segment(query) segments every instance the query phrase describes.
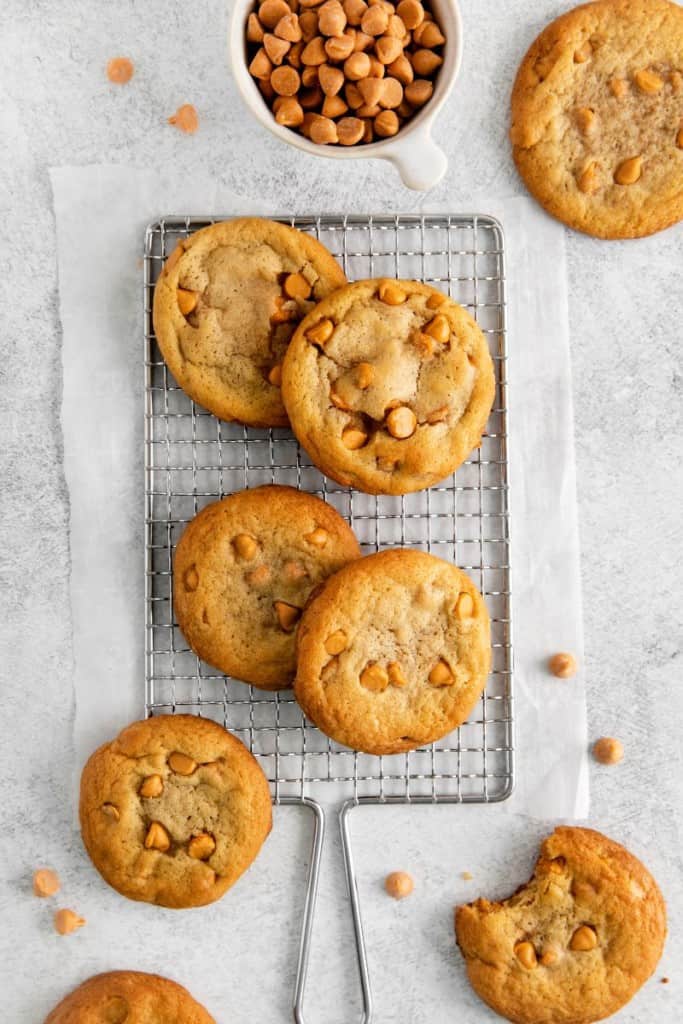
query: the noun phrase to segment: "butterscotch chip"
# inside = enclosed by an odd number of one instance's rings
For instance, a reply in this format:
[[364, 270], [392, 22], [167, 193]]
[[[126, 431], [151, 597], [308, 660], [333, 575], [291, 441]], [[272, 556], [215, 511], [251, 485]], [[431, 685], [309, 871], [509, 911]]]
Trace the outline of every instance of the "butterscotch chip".
[[102, 804], [102, 813], [113, 822], [118, 822], [120, 819], [120, 813], [118, 808], [115, 804], [109, 803]]
[[110, 60], [107, 65], [107, 76], [110, 82], [117, 84], [125, 84], [129, 82], [133, 76], [134, 72], [134, 67], [133, 63], [129, 58], [123, 57], [117, 57]]
[[318, 67], [314, 66], [307, 66], [302, 70], [301, 77], [301, 83], [305, 88], [310, 89], [319, 85], [319, 74]]
[[347, 18], [348, 24], [354, 27], [360, 25], [363, 16], [368, 8], [368, 4], [361, 0], [344, 0], [343, 7]]
[[[210, 719], [184, 715], [161, 715], [127, 726], [116, 739], [98, 749], [87, 762], [81, 778], [80, 807], [81, 829], [86, 849], [105, 880], [125, 896], [168, 907], [202, 906], [219, 898], [239, 878], [257, 854], [271, 827], [271, 803], [268, 782], [254, 758], [240, 741]], [[151, 804], [139, 794], [140, 773], [163, 773], [164, 790]], [[105, 825], [98, 807], [115, 799], [123, 813], [115, 831]], [[180, 747], [197, 767], [191, 776], [172, 771], [171, 760]], [[204, 863], [208, 848], [207, 837], [215, 844], [210, 866]], [[202, 837], [200, 847], [191, 847], [192, 840]]]
[[[191, 646], [202, 659], [229, 675], [267, 689], [278, 689], [292, 684], [295, 668], [295, 647], [292, 629], [312, 590], [332, 573], [361, 553], [351, 529], [332, 507], [314, 497], [288, 487], [266, 486], [234, 494], [207, 507], [188, 525], [176, 548], [173, 579], [180, 579], [185, 563], [197, 564], [200, 581], [197, 590], [189, 594], [176, 585], [174, 589], [174, 605], [179, 626]], [[257, 554], [247, 563], [239, 555], [230, 541], [237, 527], [253, 540]], [[269, 570], [256, 580], [250, 575], [263, 565]], [[278, 616], [277, 605], [283, 606]]]
[[343, 145], [354, 145], [362, 139], [364, 130], [364, 124], [362, 120], [356, 117], [343, 117], [337, 124], [337, 131], [339, 143]]
[[[386, 550], [359, 560], [331, 576], [306, 607], [298, 628], [298, 667], [294, 686], [296, 698], [307, 716], [328, 736], [346, 746], [373, 754], [389, 754], [409, 750], [441, 738], [466, 719], [483, 691], [491, 657], [489, 621], [484, 602], [471, 581], [455, 566], [423, 552], [407, 549]], [[466, 631], [450, 613], [453, 592], [471, 592], [478, 613]], [[429, 683], [428, 676], [443, 657], [452, 665], [450, 685], [442, 688]], [[332, 658], [327, 643], [338, 630], [347, 637], [342, 656]]]
[[599, 762], [606, 765], [610, 765], [618, 763], [623, 759], [624, 753], [623, 744], [618, 739], [610, 737], [602, 737], [596, 741], [593, 747], [593, 756]]
[[466, 592], [459, 595], [454, 608], [455, 614], [458, 619], [462, 621], [472, 617], [474, 613], [474, 602], [470, 594]]
[[195, 773], [198, 766], [194, 759], [180, 751], [173, 751], [168, 758], [168, 764], [171, 770], [177, 774], [184, 776], [189, 776]]
[[303, 121], [304, 112], [299, 103], [292, 97], [281, 97], [282, 101], [277, 110], [275, 116], [277, 123], [287, 127], [295, 127], [301, 125]]
[[239, 533], [233, 538], [231, 542], [237, 556], [246, 561], [251, 561], [256, 557], [258, 550], [258, 543], [254, 537], [249, 534], [243, 533]]
[[426, 48], [432, 48], [443, 44], [447, 41], [440, 28], [434, 21], [425, 19], [415, 30], [413, 36], [414, 41], [420, 46]]
[[618, 184], [623, 186], [632, 185], [640, 179], [642, 172], [642, 159], [639, 155], [628, 159], [619, 164], [614, 174], [614, 181]]
[[[348, 105], [337, 95], [333, 96], [326, 96], [321, 109], [322, 115], [329, 118], [337, 118], [342, 116], [348, 112]], [[337, 123], [337, 141], [342, 142], [339, 133], [339, 126]]]
[[347, 19], [342, 4], [337, 0], [328, 0], [319, 8], [318, 15], [318, 27], [320, 32], [326, 36], [333, 36], [337, 37], [341, 35], [346, 25]]
[[[395, 281], [390, 287], [405, 294], [405, 300], [396, 306], [382, 300], [388, 283], [382, 279], [357, 283], [338, 290], [333, 297], [318, 305], [296, 332], [283, 365], [282, 394], [289, 412], [293, 430], [317, 466], [340, 483], [373, 493], [404, 493], [429, 487], [455, 470], [480, 441], [495, 392], [493, 368], [484, 336], [470, 316], [444, 295], [436, 315], [426, 304], [437, 292], [417, 282]], [[402, 463], [390, 477], [377, 466], [377, 456], [394, 456]], [[364, 386], [357, 375], [359, 363], [372, 367], [372, 386]], [[430, 326], [450, 342], [441, 345], [423, 331]], [[438, 428], [430, 425], [429, 414], [447, 408]], [[394, 404], [407, 410], [387, 418]], [[323, 335], [317, 335], [321, 321], [330, 325]], [[430, 352], [422, 351], [418, 339], [425, 339]], [[338, 399], [329, 401], [331, 391]], [[388, 429], [376, 426], [386, 422]]]
[[455, 679], [451, 670], [448, 664], [442, 660], [439, 660], [430, 672], [428, 677], [430, 685], [438, 687], [454, 685]]
[[328, 637], [325, 642], [325, 649], [330, 655], [335, 656], [339, 654], [346, 649], [348, 642], [348, 638], [346, 634], [343, 630], [338, 630]]
[[666, 0], [599, 0], [577, 7], [550, 24], [533, 43], [520, 68], [513, 91], [511, 136], [514, 159], [529, 190], [550, 213], [574, 228], [601, 238], [641, 237], [660, 230], [683, 218], [683, 164], [677, 159], [675, 129], [682, 112], [670, 78], [670, 70], [683, 67], [683, 6]]
[[292, 44], [270, 33], [264, 34], [263, 47], [268, 57], [274, 66], [281, 65]]
[[138, 791], [140, 796], [146, 798], [156, 798], [160, 796], [164, 787], [161, 775], [155, 773], [146, 777], [141, 784]]
[[389, 874], [385, 880], [385, 890], [393, 899], [401, 899], [405, 898], [411, 894], [414, 888], [414, 883], [412, 877], [407, 872], [397, 871]]
[[326, 96], [330, 96], [338, 94], [344, 85], [344, 75], [341, 69], [324, 64], [319, 67], [318, 74], [320, 85]]
[[286, 97], [294, 97], [300, 88], [301, 80], [299, 74], [293, 67], [283, 66], [274, 70], [270, 77], [270, 82], [274, 90], [278, 95]]
[[296, 43], [302, 40], [302, 32], [299, 20], [293, 12], [282, 17], [278, 22], [273, 31], [275, 36], [292, 43]]
[[[289, 274], [307, 271], [313, 286], [310, 301], [316, 301], [346, 281], [342, 270], [325, 248], [315, 239], [284, 224], [256, 218], [245, 218], [216, 224], [195, 233], [185, 240], [181, 254], [165, 264], [155, 289], [153, 313], [155, 334], [163, 355], [176, 381], [192, 398], [220, 418], [239, 421], [255, 426], [285, 426], [287, 418], [279, 391], [265, 380], [264, 367], [280, 362], [298, 321], [309, 306], [295, 299], [285, 319], [272, 319], [282, 299], [281, 280]], [[194, 324], [189, 323], [178, 307], [177, 294], [178, 288], [202, 294]], [[283, 66], [274, 70], [272, 80], [281, 88], [280, 76], [299, 76], [294, 69]]]
[[[386, 77], [382, 83], [382, 88], [379, 99], [379, 103], [381, 107], [392, 109], [400, 107], [403, 97], [404, 91], [402, 86], [398, 79], [391, 77]], [[394, 118], [384, 119], [384, 124], [394, 124]]]
[[443, 62], [443, 58], [432, 50], [422, 48], [415, 51], [412, 55], [412, 63], [415, 73], [422, 77], [427, 77], [431, 75], [440, 67]]
[[394, 438], [401, 439], [405, 439], [410, 437], [414, 434], [417, 423], [417, 419], [414, 412], [409, 407], [403, 406], [399, 406], [388, 413], [386, 420], [386, 426], [388, 431]]
[[[543, 842], [533, 878], [510, 898], [496, 903], [482, 898], [456, 909], [455, 934], [473, 988], [490, 1007], [504, 1018], [524, 1024], [558, 1019], [584, 1024], [611, 1016], [627, 1003], [655, 969], [663, 948], [666, 931], [665, 904], [654, 879], [632, 854], [600, 833], [584, 828], [560, 827]], [[588, 895], [578, 902], [573, 893], [578, 882]]]
[[565, 679], [571, 677], [576, 674], [577, 668], [576, 660], [572, 654], [567, 652], [560, 652], [555, 654], [549, 659], [548, 666], [551, 673], [557, 677]]
[[168, 118], [168, 123], [176, 127], [185, 134], [193, 134], [198, 130], [199, 124], [199, 118], [196, 108], [191, 104], [183, 104], [177, 109], [175, 113]]
[[56, 931], [61, 935], [68, 935], [81, 928], [86, 924], [86, 920], [71, 909], [64, 908], [57, 911], [54, 916], [54, 926]]
[[393, 78], [397, 80], [404, 86], [413, 81], [414, 77], [414, 73], [412, 65], [406, 56], [402, 54], [393, 62], [387, 66], [387, 73]]
[[354, 81], [366, 78], [368, 76], [370, 68], [370, 61], [368, 55], [363, 52], [356, 52], [346, 59], [344, 63], [344, 73], [349, 80]]
[[433, 83], [425, 79], [415, 79], [414, 81], [405, 86], [404, 93], [406, 99], [412, 106], [416, 107], [423, 106], [431, 97], [433, 93]]
[[260, 23], [269, 29], [273, 29], [283, 17], [290, 13], [290, 9], [285, 0], [263, 0], [258, 9], [258, 15]]
[[318, 345], [325, 345], [332, 337], [334, 330], [334, 324], [332, 320], [328, 318], [323, 318], [313, 326], [307, 327], [305, 334], [308, 341]]
[[416, 29], [424, 20], [425, 12], [422, 4], [417, 0], [401, 0], [397, 6], [397, 13], [407, 29], [412, 30]]
[[214, 1020], [203, 1007], [194, 1000], [186, 990], [174, 982], [156, 975], [127, 971], [115, 971], [91, 977], [62, 1000], [47, 1017], [45, 1024], [135, 1024], [145, 1021], [155, 1024], [214, 1024]]
[[328, 144], [338, 142], [336, 125], [332, 120], [321, 115], [311, 124], [310, 135], [311, 139], [318, 144]]
[[360, 25], [362, 30], [366, 35], [373, 36], [380, 36], [385, 33], [389, 22], [389, 15], [385, 9], [378, 4], [368, 7], [362, 17]]
[[307, 43], [302, 52], [301, 57], [302, 63], [306, 65], [319, 65], [325, 63], [327, 57], [323, 37], [316, 36]]
[[60, 890], [61, 884], [58, 875], [53, 870], [44, 868], [38, 869], [33, 873], [33, 889], [34, 895], [43, 898], [55, 895]]
[[354, 52], [355, 38], [350, 35], [344, 35], [337, 38], [330, 38], [326, 39], [324, 48], [326, 55], [330, 60], [339, 61], [344, 61]]
[[[372, 106], [378, 104], [383, 91], [384, 84], [381, 79], [369, 77], [363, 80], [358, 83], [358, 88], [364, 100], [364, 106]], [[359, 111], [363, 109], [359, 107]]]
[[307, 10], [299, 13], [299, 25], [301, 29], [303, 42], [308, 42], [313, 39], [317, 32], [318, 18], [316, 11]]
[[199, 835], [195, 835], [189, 840], [187, 849], [189, 857], [199, 860], [205, 860], [209, 859], [216, 849], [216, 842], [212, 835], [208, 833], [200, 833]]
[[382, 64], [389, 65], [401, 55], [403, 50], [401, 42], [397, 37], [390, 35], [385, 35], [376, 40], [375, 49], [377, 57]]

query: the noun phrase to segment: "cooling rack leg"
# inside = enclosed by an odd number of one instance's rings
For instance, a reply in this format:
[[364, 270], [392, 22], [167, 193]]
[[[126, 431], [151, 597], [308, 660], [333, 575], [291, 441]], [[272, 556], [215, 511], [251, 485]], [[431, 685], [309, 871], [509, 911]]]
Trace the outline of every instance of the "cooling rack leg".
[[349, 822], [350, 811], [358, 805], [355, 800], [350, 800], [342, 805], [339, 816], [344, 862], [348, 891], [351, 904], [363, 1006], [363, 1014], [361, 1018], [361, 1024], [370, 1024], [372, 1016], [372, 1001], [367, 954], [363, 930], [359, 896], [353, 859]]
[[282, 800], [282, 804], [290, 804], [302, 805], [311, 810], [314, 816], [314, 827], [309, 868], [295, 983], [293, 1010], [293, 1018], [296, 1024], [305, 1024], [303, 1013], [303, 1005], [309, 962], [314, 914], [317, 896], [325, 823], [323, 808], [315, 801], [309, 798]]

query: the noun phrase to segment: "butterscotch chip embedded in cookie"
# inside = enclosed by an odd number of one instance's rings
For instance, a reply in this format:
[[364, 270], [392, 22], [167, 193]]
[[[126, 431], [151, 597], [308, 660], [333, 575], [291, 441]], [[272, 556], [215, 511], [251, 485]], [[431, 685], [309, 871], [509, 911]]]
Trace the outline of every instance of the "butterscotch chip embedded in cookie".
[[294, 328], [315, 303], [347, 280], [331, 254], [315, 239], [286, 225], [264, 219], [246, 218], [211, 225], [182, 240], [166, 261], [155, 289], [153, 311], [155, 334], [164, 359], [179, 385], [196, 401], [223, 420], [237, 420], [252, 426], [280, 426], [288, 424], [279, 387], [279, 368]]
[[455, 927], [458, 945], [465, 959], [469, 980], [480, 997], [498, 1014], [517, 1024], [591, 1024], [613, 1014], [630, 1000], [655, 969], [661, 955], [666, 934], [666, 907], [658, 886], [643, 864], [623, 847], [598, 832], [585, 828], [561, 827], [544, 840], [532, 879], [508, 899], [497, 903], [482, 899], [456, 908]]
[[291, 687], [295, 672], [295, 630], [312, 589], [361, 553], [352, 529], [333, 507], [311, 495], [286, 486], [268, 485], [232, 495], [207, 507], [188, 525], [177, 547], [174, 563], [174, 605], [178, 623], [191, 647], [200, 657], [226, 674], [267, 689]]
[[270, 830], [272, 818], [270, 793], [265, 775], [245, 745], [214, 721], [187, 715], [165, 715], [137, 722], [124, 729], [115, 739], [99, 748], [86, 763], [81, 778], [79, 811], [83, 842], [96, 868], [110, 885], [129, 898], [174, 908], [201, 906], [219, 899], [253, 862]]
[[156, 975], [131, 971], [113, 971], [91, 977], [63, 999], [47, 1017], [44, 1024], [215, 1024], [214, 1020], [202, 1006], [196, 1002], [185, 988], [170, 980]]
[[[426, 553], [409, 549], [392, 549], [355, 561], [330, 578], [306, 607], [297, 635], [298, 662], [294, 693], [306, 715], [326, 734], [341, 744], [372, 754], [393, 754], [436, 741], [464, 722], [483, 691], [491, 660], [490, 625], [485, 603], [469, 577], [453, 565]], [[456, 610], [464, 593], [472, 600], [468, 615], [462, 618]]]
[[598, 0], [573, 9], [550, 24], [532, 44], [519, 70], [511, 98], [511, 138], [516, 165], [529, 190], [550, 213], [574, 228], [602, 238], [627, 238], [644, 236], [668, 227], [683, 216], [683, 7], [667, 0]]
[[441, 293], [416, 281], [363, 280], [340, 289], [317, 305], [296, 330], [283, 364], [282, 393], [295, 435], [318, 467], [338, 482], [371, 493], [401, 494], [429, 487], [453, 472], [480, 442], [495, 392], [493, 365], [483, 333], [465, 310]]

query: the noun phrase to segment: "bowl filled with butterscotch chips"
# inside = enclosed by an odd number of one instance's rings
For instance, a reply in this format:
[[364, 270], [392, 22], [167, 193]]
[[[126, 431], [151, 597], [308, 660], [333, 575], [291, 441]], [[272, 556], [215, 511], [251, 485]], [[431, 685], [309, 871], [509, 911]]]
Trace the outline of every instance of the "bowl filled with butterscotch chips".
[[405, 186], [426, 191], [441, 179], [448, 164], [444, 153], [432, 136], [433, 121], [457, 79], [462, 53], [462, 25], [457, 0], [259, 0], [236, 0], [230, 32], [230, 60], [236, 83], [249, 109], [265, 127], [286, 143], [312, 154], [338, 159], [365, 157], [387, 159], [396, 165]]

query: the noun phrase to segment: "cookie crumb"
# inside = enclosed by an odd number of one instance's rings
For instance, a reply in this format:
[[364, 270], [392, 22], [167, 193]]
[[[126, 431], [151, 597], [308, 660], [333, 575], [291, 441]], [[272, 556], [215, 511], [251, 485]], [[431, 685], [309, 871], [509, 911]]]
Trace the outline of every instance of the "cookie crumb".
[[168, 118], [168, 123], [175, 126], [181, 131], [185, 133], [192, 134], [196, 132], [199, 126], [199, 121], [198, 114], [195, 107], [191, 104], [184, 104], [178, 108], [176, 112]]
[[473, 879], [473, 875], [468, 871], [463, 871], [461, 874], [462, 879], [466, 881], [469, 881]]
[[550, 657], [548, 664], [549, 671], [558, 678], [566, 679], [575, 675], [578, 667], [576, 660], [572, 654], [568, 652], [559, 652]]
[[72, 910], [64, 908], [57, 911], [54, 916], [54, 926], [56, 931], [61, 935], [67, 935], [77, 930], [86, 924], [85, 920]]
[[111, 83], [123, 85], [129, 82], [133, 76], [134, 72], [134, 67], [133, 63], [129, 58], [123, 57], [117, 57], [110, 60], [107, 65], [107, 78]]
[[35, 896], [42, 897], [48, 897], [56, 894], [60, 890], [61, 884], [58, 875], [52, 869], [42, 868], [34, 871], [33, 876], [33, 891]]
[[620, 740], [612, 737], [601, 737], [593, 744], [593, 755], [596, 761], [605, 765], [611, 765], [619, 763], [623, 759], [624, 753], [623, 745]]
[[667, 977], [663, 977], [660, 979], [662, 984], [668, 984], [670, 981], [671, 980]]
[[402, 899], [411, 894], [414, 888], [414, 883], [411, 875], [403, 871], [397, 871], [389, 874], [385, 880], [385, 890], [393, 899]]

